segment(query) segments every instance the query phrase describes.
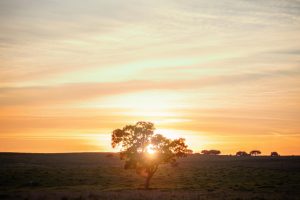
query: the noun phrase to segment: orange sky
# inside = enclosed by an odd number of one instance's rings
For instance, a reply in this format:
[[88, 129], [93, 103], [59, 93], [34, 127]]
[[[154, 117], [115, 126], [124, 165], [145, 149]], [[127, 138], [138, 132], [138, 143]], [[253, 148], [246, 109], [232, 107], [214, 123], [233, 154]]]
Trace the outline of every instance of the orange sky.
[[33, 1], [4, 0], [0, 2], [0, 151], [37, 152], [57, 152], [112, 151], [110, 144], [110, 134], [114, 129], [143, 120], [154, 122], [158, 132], [172, 138], [185, 137], [191, 148], [196, 152], [206, 149], [219, 149], [225, 154], [233, 154], [239, 150], [249, 151], [258, 148], [264, 155], [276, 150], [283, 155], [300, 154], [300, 18], [299, 11], [300, 3], [296, 1], [267, 0], [262, 2], [237, 0], [233, 3], [215, 0], [209, 1], [185, 1], [181, 0], [165, 1], [122, 0], [102, 1], [61, 1], [57, 0]]

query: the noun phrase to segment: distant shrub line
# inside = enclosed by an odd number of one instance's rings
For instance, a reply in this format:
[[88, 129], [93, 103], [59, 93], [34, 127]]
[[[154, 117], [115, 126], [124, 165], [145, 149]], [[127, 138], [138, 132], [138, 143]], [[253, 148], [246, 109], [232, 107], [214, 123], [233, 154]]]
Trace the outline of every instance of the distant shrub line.
[[[259, 150], [253, 150], [248, 153], [245, 151], [240, 151], [236, 152], [235, 156], [257, 156], [261, 154], [261, 151]], [[206, 155], [220, 155], [221, 153], [221, 151], [219, 150], [203, 150], [202, 149], [201, 154]], [[272, 152], [271, 151], [270, 156], [274, 157], [281, 156], [276, 152]]]

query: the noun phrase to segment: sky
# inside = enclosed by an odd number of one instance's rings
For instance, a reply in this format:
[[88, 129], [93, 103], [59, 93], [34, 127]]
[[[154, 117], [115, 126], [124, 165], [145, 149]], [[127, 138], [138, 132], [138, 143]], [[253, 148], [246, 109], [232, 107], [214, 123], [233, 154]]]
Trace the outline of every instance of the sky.
[[233, 154], [240, 150], [249, 151], [257, 149], [267, 156], [272, 151], [276, 151], [283, 155], [300, 155], [300, 0], [222, 0], [150, 0], [84, 0], [42, 0], [1, 0], [0, 5], [0, 152], [79, 152], [116, 151], [111, 148], [111, 134], [113, 130], [138, 121], [150, 121], [155, 123], [156, 132], [171, 138], [184, 137], [190, 148], [196, 153], [204, 149], [219, 149], [224, 154]]

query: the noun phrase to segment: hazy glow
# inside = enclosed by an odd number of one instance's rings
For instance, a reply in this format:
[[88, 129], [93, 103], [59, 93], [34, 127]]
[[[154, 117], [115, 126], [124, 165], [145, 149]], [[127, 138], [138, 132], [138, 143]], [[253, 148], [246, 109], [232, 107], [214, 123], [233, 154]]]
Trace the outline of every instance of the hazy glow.
[[146, 149], [147, 153], [152, 154], [154, 154], [156, 151], [155, 152], [154, 148], [152, 144], [149, 144]]
[[225, 155], [241, 150], [249, 151], [258, 148], [264, 155], [276, 150], [281, 154], [300, 154], [300, 25], [299, 1], [285, 0], [246, 1], [238, 0], [231, 2], [215, 0], [207, 1], [192, 0], [188, 1], [178, 0], [152, 1], [141, 0], [83, 1], [78, 0], [70, 1], [48, 0], [41, 1], [1, 0], [0, 5], [0, 151], [53, 152], [88, 151], [113, 151], [110, 145], [111, 130], [144, 120], [156, 123], [156, 132], [173, 139], [183, 137], [192, 149], [197, 152], [203, 149], [220, 149]]

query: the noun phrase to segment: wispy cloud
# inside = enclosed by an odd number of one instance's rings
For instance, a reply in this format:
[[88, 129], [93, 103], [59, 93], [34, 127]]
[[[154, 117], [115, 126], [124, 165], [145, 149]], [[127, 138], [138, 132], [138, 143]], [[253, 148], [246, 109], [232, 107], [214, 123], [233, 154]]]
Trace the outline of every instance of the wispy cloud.
[[181, 90], [200, 89], [204, 87], [229, 84], [240, 84], [244, 82], [248, 83], [252, 81], [255, 81], [266, 78], [276, 78], [286, 76], [299, 77], [300, 71], [297, 67], [295, 70], [267, 71], [263, 73], [249, 73], [234, 75], [212, 76], [202, 77], [195, 80], [161, 81], [139, 80], [123, 82], [103, 83], [72, 83], [55, 86], [18, 87], [4, 87], [0, 88], [1, 95], [0, 100], [1, 106], [16, 105], [42, 105], [54, 103], [59, 103], [63, 102], [67, 103], [72, 102], [78, 102], [99, 97], [104, 97], [108, 95], [111, 95], [151, 90]]
[[[231, 145], [239, 140], [240, 136], [250, 137], [264, 136], [275, 132], [283, 135], [293, 148], [300, 152], [288, 138], [288, 134], [297, 137], [299, 130], [298, 116], [300, 97], [299, 67], [300, 55], [299, 49], [300, 37], [300, 2], [291, 0], [237, 1], [207, 1], [189, 0], [146, 1], [136, 0], [122, 1], [118, 0], [104, 1], [89, 0], [85, 1], [76, 0], [64, 1], [55, 0], [35, 1], [4, 0], [0, 2], [0, 122], [2, 130], [0, 135], [7, 142], [0, 141], [0, 147], [8, 148], [15, 137], [19, 144], [26, 143], [26, 149], [30, 149], [30, 142], [24, 142], [19, 138], [38, 139], [57, 137], [65, 131], [75, 137], [79, 136], [76, 131], [95, 132], [108, 129], [141, 119], [154, 121], [164, 128], [191, 131], [199, 139], [202, 133], [219, 143], [223, 143], [217, 136], [224, 137], [224, 144]], [[70, 148], [80, 148], [89, 150], [96, 146], [80, 143], [79, 139]], [[284, 148], [279, 142], [273, 142], [277, 147]], [[96, 109], [95, 113], [82, 108]], [[255, 145], [254, 138], [247, 145]], [[82, 116], [75, 119], [72, 113]], [[60, 146], [60, 140], [52, 143]], [[35, 150], [44, 149], [37, 145]]]

